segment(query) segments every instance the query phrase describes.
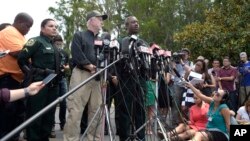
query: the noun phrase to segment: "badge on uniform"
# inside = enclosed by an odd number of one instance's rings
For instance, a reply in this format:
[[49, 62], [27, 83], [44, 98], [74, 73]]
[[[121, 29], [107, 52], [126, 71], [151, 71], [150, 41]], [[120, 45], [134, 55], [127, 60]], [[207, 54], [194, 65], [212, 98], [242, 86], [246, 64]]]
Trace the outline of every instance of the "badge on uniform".
[[24, 45], [29, 46], [33, 46], [36, 40], [34, 39], [29, 39], [27, 43]]

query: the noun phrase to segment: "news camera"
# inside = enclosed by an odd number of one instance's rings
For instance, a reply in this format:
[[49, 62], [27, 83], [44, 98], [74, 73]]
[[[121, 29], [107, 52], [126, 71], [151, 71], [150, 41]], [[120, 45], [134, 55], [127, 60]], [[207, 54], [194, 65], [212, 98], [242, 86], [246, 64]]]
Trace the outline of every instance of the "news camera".
[[153, 54], [152, 57], [151, 62], [151, 66], [154, 70], [162, 72], [165, 72], [163, 71], [167, 65], [169, 65], [171, 56], [171, 51], [166, 50], [162, 49], [161, 48], [160, 46], [154, 43], [151, 43], [150, 49], [151, 49]]
[[185, 57], [185, 53], [181, 52], [174, 52], [172, 56], [172, 60], [176, 63], [179, 64], [181, 59]]

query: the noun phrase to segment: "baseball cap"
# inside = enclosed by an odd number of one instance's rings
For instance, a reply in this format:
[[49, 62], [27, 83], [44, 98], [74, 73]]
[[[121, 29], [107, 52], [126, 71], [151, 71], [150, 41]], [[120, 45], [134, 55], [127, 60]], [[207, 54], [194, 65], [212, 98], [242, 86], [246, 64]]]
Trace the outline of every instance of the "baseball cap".
[[86, 21], [87, 19], [87, 22], [90, 18], [95, 17], [102, 17], [103, 20], [106, 20], [108, 16], [106, 14], [102, 14], [98, 11], [96, 10], [94, 10], [87, 13]]
[[187, 48], [182, 48], [181, 52], [185, 51], [189, 54], [190, 54], [190, 50]]
[[240, 55], [240, 57], [246, 57], [247, 56], [246, 52], [241, 52]]

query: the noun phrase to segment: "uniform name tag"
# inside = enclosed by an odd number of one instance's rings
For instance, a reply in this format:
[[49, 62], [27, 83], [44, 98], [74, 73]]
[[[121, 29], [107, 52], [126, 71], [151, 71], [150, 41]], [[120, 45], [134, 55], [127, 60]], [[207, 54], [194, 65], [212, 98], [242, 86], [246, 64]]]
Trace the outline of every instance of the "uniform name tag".
[[51, 50], [51, 47], [46, 47], [45, 46], [46, 50]]

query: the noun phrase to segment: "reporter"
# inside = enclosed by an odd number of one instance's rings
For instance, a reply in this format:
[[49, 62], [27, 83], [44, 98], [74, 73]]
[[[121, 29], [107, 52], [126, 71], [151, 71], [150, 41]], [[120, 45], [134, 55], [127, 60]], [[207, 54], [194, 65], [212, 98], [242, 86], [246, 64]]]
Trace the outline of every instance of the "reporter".
[[213, 92], [213, 97], [208, 97], [203, 94], [191, 84], [192, 83], [186, 82], [187, 86], [193, 91], [195, 95], [205, 102], [210, 104], [210, 107], [208, 113], [208, 122], [206, 126], [206, 130], [201, 130], [200, 132], [196, 132], [194, 137], [193, 140], [198, 141], [204, 140], [209, 141], [227, 141], [229, 140], [230, 122], [230, 111], [227, 105], [225, 104], [229, 97], [227, 91], [221, 90], [220, 89], [217, 91]]
[[25, 88], [13, 90], [10, 90], [6, 88], [1, 89], [0, 92], [0, 104], [11, 102], [15, 101], [22, 98], [34, 95], [38, 93], [44, 86], [45, 85], [41, 82], [43, 81], [38, 81], [40, 82], [34, 82], [27, 87]]

